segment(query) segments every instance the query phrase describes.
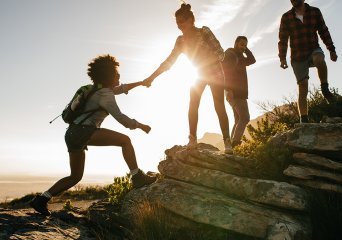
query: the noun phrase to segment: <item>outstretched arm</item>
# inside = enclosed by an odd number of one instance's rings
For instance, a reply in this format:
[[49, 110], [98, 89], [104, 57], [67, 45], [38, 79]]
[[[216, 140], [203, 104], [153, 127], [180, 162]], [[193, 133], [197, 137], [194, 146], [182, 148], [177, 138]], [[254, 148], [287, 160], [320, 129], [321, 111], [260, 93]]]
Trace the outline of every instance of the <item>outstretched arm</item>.
[[162, 64], [163, 65], [161, 65], [147, 78], [143, 80], [142, 85], [148, 87], [150, 87], [155, 78], [159, 76], [161, 74], [169, 69], [169, 68]]
[[114, 87], [113, 90], [114, 94], [117, 95], [121, 94], [123, 93], [128, 94], [129, 91], [134, 88], [138, 86], [142, 86], [143, 84], [143, 82], [141, 81], [137, 82], [135, 82], [126, 84], [122, 84], [119, 86]]
[[142, 85], [148, 87], [150, 87], [155, 78], [157, 77], [164, 72], [170, 69], [171, 67], [175, 62], [180, 54], [182, 50], [183, 39], [180, 37], [178, 37], [176, 41], [175, 45], [171, 53], [163, 63], [147, 78], [143, 81]]

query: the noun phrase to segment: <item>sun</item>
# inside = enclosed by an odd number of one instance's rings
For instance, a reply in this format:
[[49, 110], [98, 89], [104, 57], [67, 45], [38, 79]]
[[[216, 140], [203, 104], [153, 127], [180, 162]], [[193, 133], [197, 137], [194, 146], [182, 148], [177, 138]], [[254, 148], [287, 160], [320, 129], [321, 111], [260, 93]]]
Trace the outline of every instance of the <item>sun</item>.
[[170, 77], [171, 77], [180, 81], [185, 85], [183, 86], [189, 88], [195, 84], [198, 79], [198, 74], [197, 70], [190, 61], [185, 55], [181, 54], [178, 58], [177, 60], [170, 70]]

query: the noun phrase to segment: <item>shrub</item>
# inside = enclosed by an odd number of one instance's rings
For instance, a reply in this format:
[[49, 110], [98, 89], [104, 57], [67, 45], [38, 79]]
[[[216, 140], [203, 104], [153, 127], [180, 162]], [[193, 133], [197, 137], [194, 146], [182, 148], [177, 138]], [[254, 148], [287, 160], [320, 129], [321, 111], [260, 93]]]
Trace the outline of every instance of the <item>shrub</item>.
[[110, 203], [115, 204], [119, 204], [126, 194], [132, 189], [132, 185], [130, 175], [128, 174], [125, 176], [119, 177], [115, 177], [113, 183], [105, 187], [105, 189], [108, 195], [108, 199]]
[[261, 154], [260, 152], [265, 144], [267, 143], [269, 139], [273, 137], [275, 134], [283, 132], [289, 129], [287, 125], [283, 123], [279, 122], [271, 122], [267, 114], [266, 117], [257, 122], [257, 127], [253, 127], [252, 125], [247, 125], [247, 130], [249, 134], [251, 139], [247, 139], [244, 135], [243, 140], [243, 144], [234, 148], [234, 151], [239, 155], [255, 159]]
[[66, 200], [63, 206], [63, 209], [67, 211], [71, 211], [75, 208], [74, 207], [70, 199], [69, 199], [67, 200]]

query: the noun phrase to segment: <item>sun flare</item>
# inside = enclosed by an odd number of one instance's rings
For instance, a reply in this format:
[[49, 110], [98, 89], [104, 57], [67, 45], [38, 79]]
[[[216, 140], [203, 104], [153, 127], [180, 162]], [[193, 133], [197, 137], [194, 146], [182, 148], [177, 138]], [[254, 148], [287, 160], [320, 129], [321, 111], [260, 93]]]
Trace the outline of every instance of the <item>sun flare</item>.
[[184, 86], [189, 88], [194, 85], [198, 78], [198, 74], [197, 70], [187, 58], [186, 56], [182, 55], [180, 55], [176, 62], [173, 66], [170, 74], [172, 78], [174, 78], [180, 81], [184, 84]]

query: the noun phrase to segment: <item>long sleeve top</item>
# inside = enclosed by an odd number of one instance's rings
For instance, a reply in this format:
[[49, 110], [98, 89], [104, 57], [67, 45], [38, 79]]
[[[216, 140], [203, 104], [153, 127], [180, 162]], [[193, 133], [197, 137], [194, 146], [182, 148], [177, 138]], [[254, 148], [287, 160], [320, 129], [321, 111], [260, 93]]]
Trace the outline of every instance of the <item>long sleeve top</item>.
[[296, 17], [296, 13], [294, 8], [283, 14], [281, 20], [279, 31], [279, 40], [278, 44], [279, 56], [280, 60], [285, 60], [287, 52], [288, 45], [288, 41], [290, 38], [291, 56], [291, 61], [301, 61], [306, 59], [313, 51], [319, 47], [318, 37], [317, 32], [329, 51], [335, 52], [335, 48], [329, 31], [326, 25], [321, 12], [318, 8], [309, 5], [305, 3], [305, 10], [303, 18], [303, 22]]
[[187, 38], [182, 35], [178, 36], [175, 43], [174, 47], [170, 54], [167, 58], [161, 65], [161, 67], [164, 71], [169, 69], [175, 62], [180, 54], [184, 53], [194, 65], [198, 69], [200, 77], [208, 79], [208, 81], [223, 81], [223, 75], [222, 71], [221, 64], [224, 58], [224, 51], [216, 37], [208, 27], [204, 26], [201, 28], [197, 29], [197, 33], [189, 38]]
[[[121, 87], [117, 87], [113, 89], [107, 88], [103, 88], [95, 92], [89, 99], [86, 104], [85, 108], [85, 112], [94, 109], [102, 108], [94, 113], [81, 124], [93, 126], [100, 127], [103, 121], [109, 114], [113, 116], [118, 122], [127, 128], [133, 129], [137, 128], [138, 122], [134, 119], [130, 118], [121, 112], [116, 102], [115, 94], [125, 93], [125, 90], [124, 86]], [[76, 118], [74, 122], [77, 123], [81, 122], [83, 118], [84, 118], [88, 115], [85, 113]]]
[[240, 52], [236, 51], [234, 48], [230, 48], [225, 51], [225, 59], [223, 64], [225, 73], [225, 90], [229, 91], [233, 93], [234, 98], [241, 99], [248, 99], [248, 81], [246, 67], [256, 62], [255, 58], [251, 51], [247, 48], [245, 52], [246, 56]]

